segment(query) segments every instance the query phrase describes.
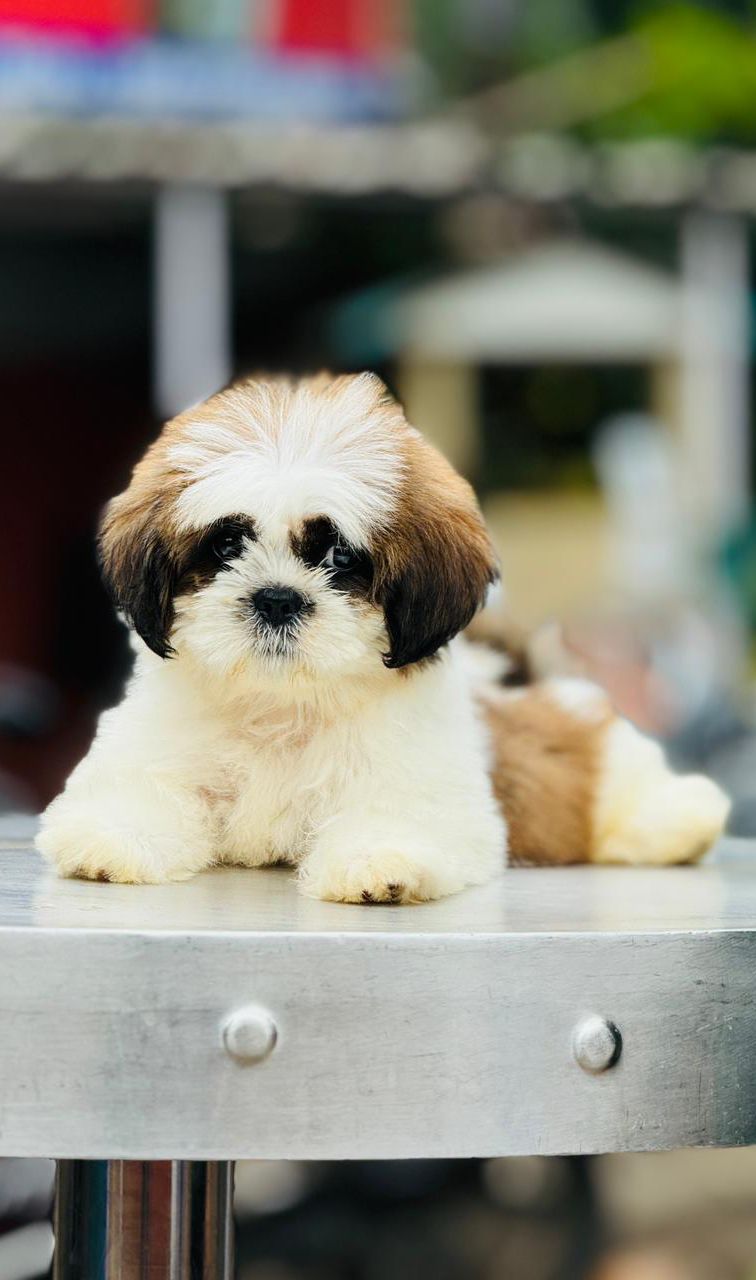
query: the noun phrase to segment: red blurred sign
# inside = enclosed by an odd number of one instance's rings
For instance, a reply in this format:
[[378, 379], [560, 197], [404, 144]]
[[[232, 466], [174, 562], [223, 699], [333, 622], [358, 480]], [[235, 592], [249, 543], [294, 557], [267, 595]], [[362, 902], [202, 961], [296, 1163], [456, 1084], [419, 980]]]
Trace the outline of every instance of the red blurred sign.
[[77, 33], [101, 36], [142, 33], [154, 27], [155, 0], [0, 0], [0, 26], [33, 29], [49, 34]]
[[277, 14], [272, 25], [275, 31], [274, 44], [281, 48], [298, 51], [326, 52], [361, 57], [380, 54], [396, 42], [396, 6], [389, 0], [277, 0]]

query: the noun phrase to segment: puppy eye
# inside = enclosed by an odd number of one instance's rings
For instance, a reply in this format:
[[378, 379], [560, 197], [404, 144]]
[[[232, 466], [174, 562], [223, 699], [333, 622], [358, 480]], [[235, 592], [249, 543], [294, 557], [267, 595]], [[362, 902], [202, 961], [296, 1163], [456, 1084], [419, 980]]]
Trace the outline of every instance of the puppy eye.
[[231, 526], [227, 526], [220, 529], [212, 539], [212, 550], [215, 557], [223, 563], [230, 561], [241, 553], [245, 536], [244, 531], [239, 528]]
[[339, 544], [335, 544], [329, 548], [324, 557], [322, 562], [326, 567], [341, 572], [347, 571], [353, 568], [357, 564], [359, 556], [349, 548]]

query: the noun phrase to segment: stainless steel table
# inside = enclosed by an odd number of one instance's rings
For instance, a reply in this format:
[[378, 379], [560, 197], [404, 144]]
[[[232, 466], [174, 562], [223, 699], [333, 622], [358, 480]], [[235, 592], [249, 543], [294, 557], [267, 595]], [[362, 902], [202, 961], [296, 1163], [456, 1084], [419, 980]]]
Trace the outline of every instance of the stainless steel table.
[[511, 869], [499, 882], [438, 903], [410, 908], [325, 904], [299, 897], [287, 870], [218, 870], [176, 887], [130, 887], [56, 880], [22, 840], [0, 840], [0, 1155], [58, 1158], [58, 1278], [184, 1277], [200, 1257], [205, 1278], [226, 1276], [230, 1263], [231, 1162], [236, 1158], [351, 1159], [636, 1151], [688, 1145], [738, 1145], [756, 1142], [756, 845], [726, 843], [698, 869]]

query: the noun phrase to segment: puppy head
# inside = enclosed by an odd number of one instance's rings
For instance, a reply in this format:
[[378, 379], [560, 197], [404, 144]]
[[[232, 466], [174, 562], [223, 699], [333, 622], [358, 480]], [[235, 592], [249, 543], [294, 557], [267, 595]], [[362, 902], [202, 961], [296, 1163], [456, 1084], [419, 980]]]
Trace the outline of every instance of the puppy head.
[[377, 667], [404, 668], [433, 657], [471, 619], [496, 575], [495, 558], [471, 489], [409, 425], [381, 382], [371, 375], [332, 378], [322, 375], [301, 380], [246, 380], [171, 421], [135, 470], [129, 488], [108, 506], [101, 532], [101, 561], [113, 598], [149, 648], [163, 658], [185, 651], [223, 676], [238, 671], [279, 681], [366, 674]]

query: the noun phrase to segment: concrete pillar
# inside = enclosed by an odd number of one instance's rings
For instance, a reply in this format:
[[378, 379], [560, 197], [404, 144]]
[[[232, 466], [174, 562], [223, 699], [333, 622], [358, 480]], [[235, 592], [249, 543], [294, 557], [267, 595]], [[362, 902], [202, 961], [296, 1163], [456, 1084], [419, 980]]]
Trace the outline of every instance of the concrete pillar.
[[159, 416], [167, 418], [208, 396], [229, 381], [231, 375], [230, 288], [227, 197], [224, 191], [191, 186], [165, 185], [156, 196], [154, 239], [154, 399]]
[[405, 407], [409, 421], [428, 437], [461, 472], [469, 477], [475, 476], [481, 458], [481, 432], [477, 369], [468, 363], [430, 361], [408, 355], [402, 360], [397, 378], [400, 397]]
[[702, 543], [715, 544], [744, 521], [749, 510], [750, 448], [749, 395], [750, 322], [749, 303], [747, 230], [744, 219], [719, 213], [695, 211], [686, 216], [682, 230], [682, 311], [680, 337], [681, 377], [680, 420], [684, 494], [689, 518]]

